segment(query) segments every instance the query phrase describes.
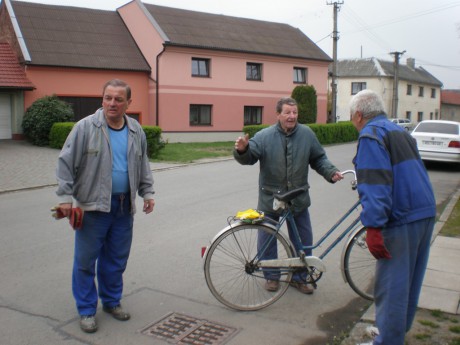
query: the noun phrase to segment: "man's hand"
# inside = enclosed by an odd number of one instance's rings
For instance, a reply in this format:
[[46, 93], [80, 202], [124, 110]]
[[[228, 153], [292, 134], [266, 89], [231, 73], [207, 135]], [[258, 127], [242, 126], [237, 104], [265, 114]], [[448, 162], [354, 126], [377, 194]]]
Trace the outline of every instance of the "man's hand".
[[367, 228], [367, 232], [366, 241], [369, 250], [373, 256], [377, 259], [391, 259], [391, 255], [385, 246], [384, 243], [383, 237], [381, 233], [381, 229], [371, 228]]
[[144, 200], [144, 202], [143, 211], [147, 214], [151, 213], [153, 211], [155, 203], [154, 199], [147, 199], [149, 200]]
[[236, 139], [234, 147], [237, 151], [239, 153], [244, 153], [247, 149], [248, 144], [249, 140], [249, 134], [245, 134], [245, 135], [246, 136], [242, 137], [241, 136]]
[[338, 172], [335, 172], [331, 179], [332, 179], [333, 182], [335, 182], [339, 181], [343, 179], [343, 176], [340, 171], [336, 171]]
[[72, 210], [72, 203], [62, 203], [58, 205], [60, 211], [64, 216], [65, 217], [69, 218], [71, 214]]

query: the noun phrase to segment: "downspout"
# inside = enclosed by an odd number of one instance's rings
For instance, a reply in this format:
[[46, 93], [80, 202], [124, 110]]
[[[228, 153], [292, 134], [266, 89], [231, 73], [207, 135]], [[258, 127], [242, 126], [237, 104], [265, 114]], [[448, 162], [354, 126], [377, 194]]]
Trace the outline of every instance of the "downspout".
[[165, 51], [165, 47], [163, 44], [163, 48], [162, 50], [156, 57], [156, 124], [159, 128], [159, 60], [161, 56]]

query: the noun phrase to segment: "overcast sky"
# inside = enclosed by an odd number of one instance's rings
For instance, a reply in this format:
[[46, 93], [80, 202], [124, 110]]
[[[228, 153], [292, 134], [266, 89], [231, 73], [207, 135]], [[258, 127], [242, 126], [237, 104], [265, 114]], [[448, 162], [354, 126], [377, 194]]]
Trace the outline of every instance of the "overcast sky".
[[[460, 1], [444, 0], [388, 0], [384, 1], [360, 0], [343, 0], [338, 15], [338, 29], [340, 38], [338, 42], [338, 59], [375, 57], [392, 61], [394, 56], [389, 53], [406, 51], [401, 58], [401, 63], [405, 65], [407, 57], [414, 58], [417, 66], [421, 66], [444, 84], [444, 89], [460, 89]], [[289, 24], [299, 29], [318, 45], [323, 50], [332, 58], [333, 6], [327, 4], [336, 0], [242, 0], [220, 1], [212, 0], [142, 0], [146, 3], [199, 11]], [[128, 0], [26, 0], [32, 2], [113, 10], [129, 2]]]

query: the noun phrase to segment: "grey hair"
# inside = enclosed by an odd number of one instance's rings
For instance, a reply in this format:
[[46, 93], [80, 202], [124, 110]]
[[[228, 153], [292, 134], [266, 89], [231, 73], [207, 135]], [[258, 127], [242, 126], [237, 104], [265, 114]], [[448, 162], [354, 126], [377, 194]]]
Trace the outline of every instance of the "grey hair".
[[103, 94], [104, 94], [106, 89], [108, 86], [117, 87], [124, 87], [126, 91], [127, 100], [130, 100], [131, 98], [131, 89], [129, 85], [125, 82], [123, 80], [117, 79], [112, 79], [105, 84], [103, 88]]
[[367, 89], [359, 92], [351, 99], [350, 104], [350, 114], [353, 115], [358, 111], [362, 113], [363, 118], [370, 119], [382, 114], [386, 114], [386, 113], [382, 98], [376, 93], [371, 90]]
[[297, 106], [297, 103], [295, 99], [288, 97], [283, 97], [277, 102], [276, 107], [276, 111], [279, 115], [282, 111], [282, 108], [285, 104], [293, 106]]

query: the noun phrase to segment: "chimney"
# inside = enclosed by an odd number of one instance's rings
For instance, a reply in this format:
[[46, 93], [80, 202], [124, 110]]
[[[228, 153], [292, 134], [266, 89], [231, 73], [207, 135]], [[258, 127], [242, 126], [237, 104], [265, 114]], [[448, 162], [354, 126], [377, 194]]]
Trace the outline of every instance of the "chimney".
[[415, 59], [413, 58], [407, 58], [406, 62], [407, 66], [413, 70], [415, 70]]

